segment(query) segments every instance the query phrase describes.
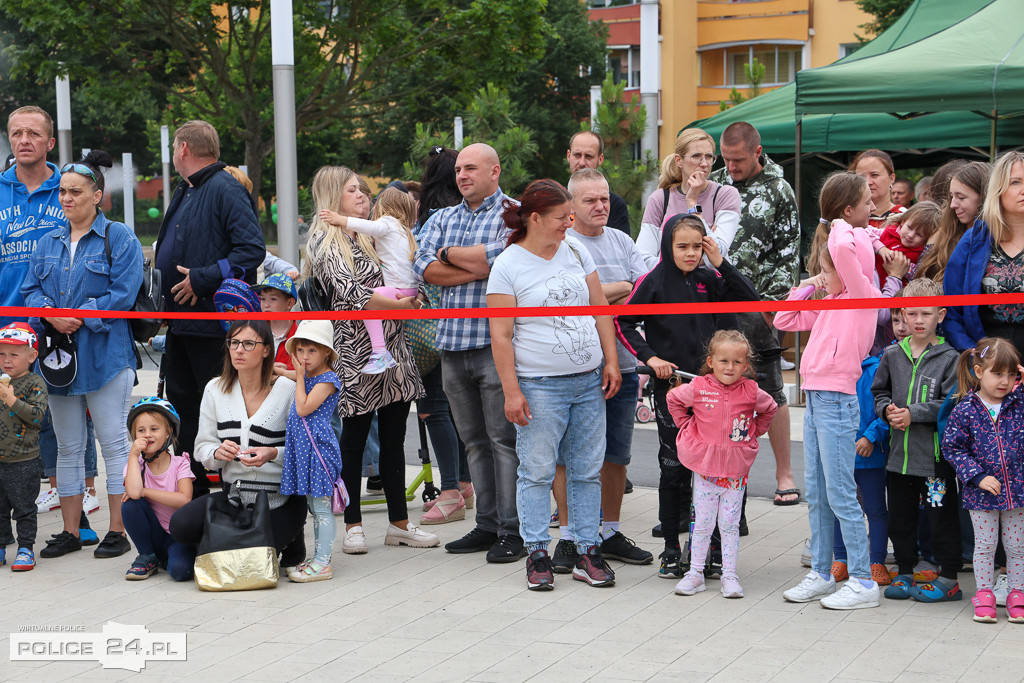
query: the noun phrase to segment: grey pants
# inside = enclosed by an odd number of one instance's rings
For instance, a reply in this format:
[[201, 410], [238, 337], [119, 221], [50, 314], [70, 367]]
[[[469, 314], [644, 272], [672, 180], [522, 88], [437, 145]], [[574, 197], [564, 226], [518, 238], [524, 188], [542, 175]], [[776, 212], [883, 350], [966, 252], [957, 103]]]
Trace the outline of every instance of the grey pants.
[[516, 434], [514, 425], [506, 419], [504, 411], [504, 395], [489, 346], [468, 351], [442, 351], [443, 387], [449, 401], [457, 430], [466, 447], [467, 458], [476, 497], [476, 525], [479, 529], [500, 535], [519, 535], [519, 523], [516, 501], [517, 472], [519, 461], [516, 451]]
[[15, 540], [10, 523], [12, 518], [16, 521], [18, 547], [32, 549], [37, 533], [37, 508], [35, 499], [39, 492], [43, 470], [40, 458], [36, 457], [30, 460], [17, 462], [0, 462], [0, 547], [6, 546]]

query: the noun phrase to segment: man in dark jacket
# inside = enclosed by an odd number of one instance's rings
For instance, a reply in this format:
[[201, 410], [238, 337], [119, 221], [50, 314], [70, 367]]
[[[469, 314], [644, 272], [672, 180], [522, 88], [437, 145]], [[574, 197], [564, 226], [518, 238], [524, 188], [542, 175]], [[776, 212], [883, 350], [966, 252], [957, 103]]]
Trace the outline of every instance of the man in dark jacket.
[[[236, 180], [224, 171], [225, 164], [219, 161], [219, 138], [211, 123], [195, 120], [184, 124], [175, 131], [173, 146], [173, 164], [184, 180], [177, 186], [162, 224], [155, 252], [155, 262], [162, 274], [167, 311], [213, 312], [213, 296], [224, 279], [237, 278], [254, 285], [257, 269], [267, 255], [262, 230], [258, 222], [255, 201]], [[164, 363], [167, 399], [178, 409], [181, 419], [179, 446], [181, 451], [192, 453], [198, 427], [199, 407], [206, 384], [221, 371], [224, 355], [224, 331], [217, 320], [173, 320], [169, 322]], [[209, 484], [202, 466], [193, 461], [195, 497], [209, 492]]]

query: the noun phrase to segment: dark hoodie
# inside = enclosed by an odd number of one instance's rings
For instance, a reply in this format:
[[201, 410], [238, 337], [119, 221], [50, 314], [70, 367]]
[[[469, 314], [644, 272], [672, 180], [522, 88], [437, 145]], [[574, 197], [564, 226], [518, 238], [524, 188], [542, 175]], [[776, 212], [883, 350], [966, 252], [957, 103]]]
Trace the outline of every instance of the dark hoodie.
[[[616, 333], [627, 349], [644, 363], [653, 356], [676, 364], [680, 370], [696, 374], [706, 357], [706, 345], [717, 329], [732, 329], [736, 327], [736, 316], [732, 314], [618, 315], [615, 319]], [[716, 270], [702, 266], [687, 274], [677, 267], [672, 256], [672, 230], [663, 230], [661, 241], [662, 258], [654, 268], [637, 282], [626, 304], [677, 303], [700, 303], [724, 301], [757, 301], [759, 297], [750, 281], [725, 259]], [[645, 326], [646, 335], [641, 335], [637, 328], [641, 321]]]
[[[66, 222], [58, 197], [60, 174], [55, 164], [46, 162], [53, 174], [37, 189], [29, 195], [25, 186], [16, 176], [16, 164], [0, 175], [0, 306], [24, 306], [24, 300], [20, 291], [29, 267], [30, 258], [38, 240], [54, 229], [64, 226]], [[15, 319], [0, 315], [0, 326], [8, 324]]]

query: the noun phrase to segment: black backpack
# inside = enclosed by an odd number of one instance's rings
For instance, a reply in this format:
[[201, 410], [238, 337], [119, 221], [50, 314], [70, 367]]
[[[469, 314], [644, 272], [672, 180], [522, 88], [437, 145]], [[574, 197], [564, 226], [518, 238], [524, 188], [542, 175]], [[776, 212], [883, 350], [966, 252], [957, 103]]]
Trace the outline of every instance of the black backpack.
[[[156, 314], [164, 310], [164, 299], [162, 289], [162, 276], [160, 271], [152, 266], [152, 259], [145, 258], [143, 264], [143, 281], [131, 311]], [[162, 324], [160, 318], [137, 318], [129, 320], [130, 326], [134, 340], [144, 344], [157, 334]], [[109, 239], [109, 225], [104, 237], [105, 249], [108, 263], [112, 269], [111, 249]]]

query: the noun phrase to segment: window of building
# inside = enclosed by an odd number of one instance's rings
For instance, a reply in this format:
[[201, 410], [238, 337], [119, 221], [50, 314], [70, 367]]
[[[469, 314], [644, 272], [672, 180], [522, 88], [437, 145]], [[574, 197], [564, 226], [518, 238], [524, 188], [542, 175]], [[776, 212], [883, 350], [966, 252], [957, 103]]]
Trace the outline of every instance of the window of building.
[[861, 47], [861, 43], [843, 43], [839, 45], [839, 58], [843, 58], [848, 56], [854, 53]]
[[625, 81], [627, 88], [638, 88], [640, 84], [640, 48], [633, 46], [615, 47], [609, 49], [608, 56], [607, 68], [612, 75], [615, 85]]
[[740, 50], [727, 52], [726, 85], [748, 85], [746, 68], [755, 57], [766, 69], [762, 85], [780, 85], [794, 81], [796, 72], [802, 67], [802, 50], [799, 46], [779, 45], [752, 45]]

